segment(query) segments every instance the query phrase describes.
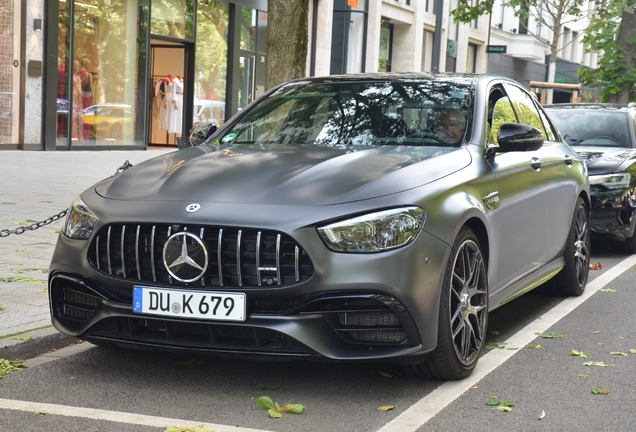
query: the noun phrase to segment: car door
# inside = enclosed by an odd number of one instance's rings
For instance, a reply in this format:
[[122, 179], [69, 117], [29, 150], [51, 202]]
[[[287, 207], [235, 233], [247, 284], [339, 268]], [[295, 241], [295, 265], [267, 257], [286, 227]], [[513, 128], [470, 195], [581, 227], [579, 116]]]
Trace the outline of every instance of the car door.
[[[537, 269], [545, 263], [546, 239], [544, 232], [547, 221], [548, 196], [544, 187], [546, 177], [541, 164], [541, 150], [535, 151], [505, 152], [497, 153], [489, 161], [494, 172], [497, 184], [500, 220], [499, 233], [499, 254], [497, 279], [490, 287], [491, 296], [515, 281]], [[488, 138], [489, 144], [498, 145], [497, 133], [502, 123], [525, 123], [519, 119], [517, 100], [509, 96], [505, 84], [501, 83], [492, 87], [489, 96], [489, 108], [488, 119], [491, 130]]]
[[513, 84], [507, 84], [507, 89], [515, 110], [521, 121], [531, 125], [543, 132], [545, 139], [544, 145], [536, 153], [541, 162], [543, 189], [547, 199], [547, 219], [542, 231], [546, 244], [545, 252], [540, 261], [546, 262], [561, 254], [564, 247], [570, 227], [577, 195], [577, 184], [575, 176], [570, 175], [576, 156], [574, 150], [561, 141], [556, 130], [543, 110], [533, 97], [525, 90]]

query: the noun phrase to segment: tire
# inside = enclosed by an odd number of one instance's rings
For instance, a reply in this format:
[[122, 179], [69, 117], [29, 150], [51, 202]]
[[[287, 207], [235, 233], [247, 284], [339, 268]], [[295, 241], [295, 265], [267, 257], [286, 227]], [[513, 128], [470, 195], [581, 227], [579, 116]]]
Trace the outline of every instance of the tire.
[[119, 140], [123, 138], [122, 134], [122, 130], [121, 126], [117, 123], [116, 123], [112, 125], [110, 133], [112, 139]]
[[555, 293], [565, 296], [579, 296], [584, 292], [587, 282], [589, 273], [590, 249], [589, 210], [583, 199], [579, 197], [575, 209], [566, 243], [564, 256], [565, 260], [565, 264], [562, 270], [553, 278], [548, 283]]
[[436, 349], [425, 358], [422, 363], [402, 366], [408, 374], [422, 378], [446, 380], [456, 380], [468, 377], [476, 365], [486, 340], [488, 320], [488, 284], [484, 256], [478, 241], [471, 229], [464, 227], [460, 231], [452, 247], [451, 257], [446, 267], [440, 300], [438, 324], [438, 339]]

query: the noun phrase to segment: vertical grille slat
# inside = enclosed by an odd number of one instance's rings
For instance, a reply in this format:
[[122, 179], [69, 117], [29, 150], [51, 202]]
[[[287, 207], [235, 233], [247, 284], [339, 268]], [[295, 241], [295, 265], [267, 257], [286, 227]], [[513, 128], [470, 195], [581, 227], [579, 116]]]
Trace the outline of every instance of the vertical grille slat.
[[257, 277], [257, 285], [260, 287], [262, 284], [260, 260], [261, 237], [262, 233], [261, 231], [258, 231], [257, 235], [256, 244], [256, 263], [257, 273], [256, 271]]
[[[231, 288], [285, 286], [306, 281], [313, 275], [314, 267], [308, 255], [297, 242], [287, 235], [276, 231], [250, 228], [218, 227], [198, 225], [168, 224], [120, 224], [107, 225], [97, 232], [89, 251], [89, 262], [95, 270], [111, 277], [128, 280], [135, 284], [142, 283], [161, 285], [178, 285], [212, 289], [216, 287]], [[208, 265], [204, 275], [191, 282], [181, 282], [170, 276], [164, 260], [164, 246], [170, 237], [181, 232], [187, 232], [198, 237], [207, 250]]]
[[125, 279], [127, 276], [126, 272], [125, 257], [125, 237], [126, 225], [122, 225], [120, 244], [121, 262], [122, 274]]
[[222, 251], [223, 229], [219, 229], [217, 245], [218, 272], [219, 280], [219, 284], [222, 288], [224, 285], [223, 281], [224, 277], [223, 270], [222, 255]]
[[282, 235], [278, 234], [276, 240], [276, 269], [277, 283], [280, 287], [281, 283], [282, 285], [281, 274], [280, 256], [281, 252], [280, 250], [281, 244], [281, 236]]
[[107, 253], [108, 273], [112, 275], [111, 254], [110, 248], [111, 242], [111, 235], [112, 227], [108, 227], [107, 238]]
[[295, 273], [295, 280], [297, 283], [300, 279], [300, 271], [299, 258], [300, 250], [297, 244], [295, 247], [295, 257], [294, 261]]
[[140, 225], [137, 225], [135, 240], [135, 251], [136, 263], [138, 280], [141, 280], [142, 276], [141, 275], [141, 268], [139, 256], [139, 243], [140, 229], [141, 229]]
[[237, 270], [238, 286], [241, 287], [242, 285], [241, 258], [241, 244], [242, 230], [239, 230], [237, 236], [236, 250]]
[[153, 282], [156, 282], [156, 276], [155, 261], [155, 257], [154, 253], [155, 249], [155, 238], [156, 226], [152, 226], [151, 237], [151, 241], [150, 250], [151, 258], [152, 278]]

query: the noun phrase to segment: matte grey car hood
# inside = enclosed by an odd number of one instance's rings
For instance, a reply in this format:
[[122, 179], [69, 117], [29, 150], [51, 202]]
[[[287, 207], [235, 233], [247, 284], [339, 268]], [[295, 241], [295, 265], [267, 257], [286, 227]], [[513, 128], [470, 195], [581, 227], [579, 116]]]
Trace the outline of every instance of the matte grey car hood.
[[206, 202], [323, 205], [362, 200], [392, 194], [428, 183], [466, 167], [472, 159], [469, 150], [461, 148], [389, 146], [360, 149], [339, 149], [318, 147], [277, 145], [234, 145], [217, 148], [205, 146], [192, 147], [157, 157], [139, 164], [97, 184], [95, 189], [98, 194], [109, 199], [137, 201], [148, 200]]

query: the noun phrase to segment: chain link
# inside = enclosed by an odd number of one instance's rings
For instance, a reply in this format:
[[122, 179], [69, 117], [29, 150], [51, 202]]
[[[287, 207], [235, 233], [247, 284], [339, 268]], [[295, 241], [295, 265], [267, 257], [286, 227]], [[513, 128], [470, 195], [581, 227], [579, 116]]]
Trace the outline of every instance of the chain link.
[[18, 235], [23, 233], [27, 231], [33, 231], [37, 229], [50, 224], [62, 218], [66, 215], [68, 210], [64, 210], [59, 213], [48, 218], [42, 221], [33, 223], [27, 226], [22, 226], [14, 230], [7, 230], [9, 229], [0, 230], [0, 238], [6, 237], [12, 234]]

